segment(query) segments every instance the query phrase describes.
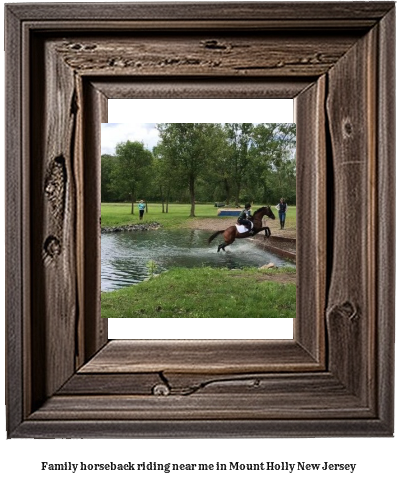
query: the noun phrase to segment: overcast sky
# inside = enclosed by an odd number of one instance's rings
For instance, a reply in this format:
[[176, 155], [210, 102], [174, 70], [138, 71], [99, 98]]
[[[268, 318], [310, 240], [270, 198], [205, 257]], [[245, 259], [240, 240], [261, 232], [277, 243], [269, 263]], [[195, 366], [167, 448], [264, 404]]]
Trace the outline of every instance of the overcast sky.
[[[293, 100], [257, 99], [223, 100], [211, 99], [136, 99], [132, 100], [112, 99], [108, 101], [108, 120], [113, 123], [102, 124], [101, 154], [114, 154], [116, 145], [127, 140], [143, 142], [145, 147], [151, 150], [158, 142], [158, 133], [155, 127], [157, 123], [165, 122], [170, 123], [192, 123], [196, 122], [209, 123], [245, 122], [258, 123], [293, 123]], [[141, 123], [146, 120], [157, 120], [156, 123]]]
[[101, 140], [101, 154], [107, 154], [114, 155], [116, 145], [121, 142], [126, 142], [126, 140], [143, 142], [145, 147], [150, 150], [158, 143], [158, 132], [156, 128], [156, 123], [102, 123]]

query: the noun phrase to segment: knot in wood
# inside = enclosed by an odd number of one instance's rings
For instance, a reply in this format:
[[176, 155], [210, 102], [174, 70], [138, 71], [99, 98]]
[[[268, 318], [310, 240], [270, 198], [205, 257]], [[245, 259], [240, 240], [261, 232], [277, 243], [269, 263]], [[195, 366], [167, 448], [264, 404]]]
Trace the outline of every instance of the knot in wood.
[[170, 394], [170, 390], [168, 386], [165, 384], [158, 384], [154, 386], [152, 391], [153, 393], [153, 395], [162, 396], [166, 396]]
[[348, 319], [352, 321], [355, 320], [358, 316], [358, 312], [355, 306], [351, 302], [347, 301], [340, 305], [339, 308], [340, 312], [345, 315]]
[[60, 254], [61, 252], [61, 244], [59, 240], [54, 236], [49, 236], [46, 240], [44, 244], [44, 250], [47, 256], [48, 256], [52, 258]]
[[84, 50], [89, 51], [91, 51], [97, 49], [97, 45], [95, 44], [88, 44], [84, 46]]
[[223, 44], [219, 43], [219, 41], [215, 39], [211, 39], [213, 40], [206, 40], [202, 42], [202, 44], [206, 49], [225, 50], [228, 48]]
[[343, 133], [344, 137], [351, 137], [353, 133], [353, 126], [350, 120], [346, 119], [343, 123]]
[[55, 192], [56, 191], [56, 187], [53, 181], [48, 181], [45, 188], [45, 192], [50, 199]]

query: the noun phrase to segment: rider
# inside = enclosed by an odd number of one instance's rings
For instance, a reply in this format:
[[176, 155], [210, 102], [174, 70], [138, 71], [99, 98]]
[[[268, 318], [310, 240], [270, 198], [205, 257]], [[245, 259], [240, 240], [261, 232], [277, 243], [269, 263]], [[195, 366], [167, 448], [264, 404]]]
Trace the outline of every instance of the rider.
[[242, 225], [246, 226], [248, 229], [248, 231], [251, 231], [252, 226], [250, 220], [248, 219], [251, 215], [251, 205], [252, 204], [249, 203], [245, 204], [245, 207], [241, 212], [238, 218], [237, 222]]

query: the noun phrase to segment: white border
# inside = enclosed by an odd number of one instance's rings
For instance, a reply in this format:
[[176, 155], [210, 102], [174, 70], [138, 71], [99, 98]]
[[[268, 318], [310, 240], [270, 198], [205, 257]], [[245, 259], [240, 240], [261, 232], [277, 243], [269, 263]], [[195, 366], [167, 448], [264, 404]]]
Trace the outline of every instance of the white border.
[[[170, 123], [185, 122], [220, 123], [249, 121], [253, 123], [293, 123], [294, 117], [293, 112], [294, 108], [293, 99], [276, 100], [272, 99], [243, 99], [237, 100], [215, 99], [165, 99], [127, 100], [115, 99], [108, 101], [108, 123], [157, 123], [166, 122]], [[260, 319], [250, 318], [246, 320], [221, 318], [214, 319], [204, 318], [157, 318], [117, 319], [108, 319], [108, 339], [293, 339], [293, 319], [278, 319], [264, 318]]]

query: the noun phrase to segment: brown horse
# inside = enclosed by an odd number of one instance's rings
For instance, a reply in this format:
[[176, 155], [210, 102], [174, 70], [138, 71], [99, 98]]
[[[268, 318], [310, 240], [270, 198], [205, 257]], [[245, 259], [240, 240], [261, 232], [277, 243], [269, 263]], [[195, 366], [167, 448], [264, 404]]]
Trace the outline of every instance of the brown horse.
[[255, 211], [254, 215], [248, 218], [253, 222], [253, 227], [251, 232], [247, 231], [243, 233], [239, 233], [235, 225], [229, 227], [225, 230], [221, 230], [216, 232], [208, 238], [208, 244], [218, 235], [223, 233], [223, 235], [225, 242], [218, 246], [218, 253], [221, 249], [225, 252], [225, 247], [233, 243], [236, 238], [246, 238], [255, 235], [265, 229], [265, 238], [270, 236], [271, 233], [269, 227], [262, 227], [262, 219], [265, 215], [274, 220], [275, 217], [269, 205], [264, 207], [262, 207]]

